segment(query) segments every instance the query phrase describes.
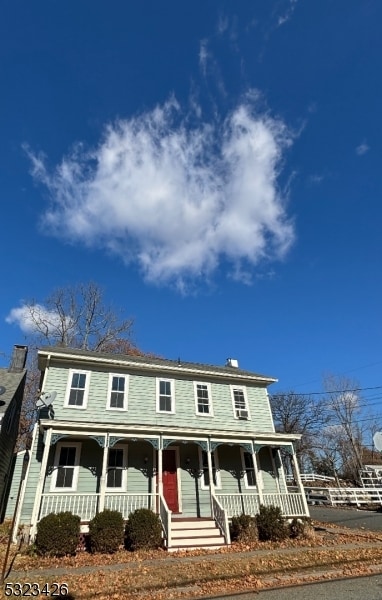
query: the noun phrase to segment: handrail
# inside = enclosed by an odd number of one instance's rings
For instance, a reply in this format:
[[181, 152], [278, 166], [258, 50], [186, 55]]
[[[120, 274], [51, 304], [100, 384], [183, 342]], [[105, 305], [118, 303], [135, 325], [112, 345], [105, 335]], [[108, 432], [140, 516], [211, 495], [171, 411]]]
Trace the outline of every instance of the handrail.
[[172, 543], [171, 536], [171, 519], [172, 511], [170, 511], [168, 507], [165, 499], [163, 495], [159, 493], [159, 514], [163, 529], [166, 542], [167, 549], [171, 547], [171, 541]]
[[231, 544], [230, 532], [227, 513], [214, 494], [211, 495], [212, 501], [213, 517], [221, 532], [224, 538], [227, 545]]

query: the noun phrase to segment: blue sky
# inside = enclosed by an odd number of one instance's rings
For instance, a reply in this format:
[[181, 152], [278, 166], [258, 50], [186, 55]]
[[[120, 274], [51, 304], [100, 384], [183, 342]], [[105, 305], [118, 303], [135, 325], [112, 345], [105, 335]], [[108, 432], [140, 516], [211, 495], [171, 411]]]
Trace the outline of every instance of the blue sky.
[[23, 343], [25, 323], [11, 312], [32, 297], [41, 303], [55, 287], [94, 280], [104, 288], [106, 300], [135, 318], [135, 340], [142, 349], [170, 358], [223, 365], [227, 357], [237, 358], [241, 367], [279, 378], [272, 391], [291, 389], [301, 392], [320, 390], [322, 374], [329, 372], [356, 378], [362, 387], [381, 385], [381, 123], [382, 4], [377, 0], [270, 0], [159, 2], [81, 0], [27, 2], [4, 0], [0, 20], [1, 131], [0, 164], [2, 270], [0, 351], [8, 355], [14, 343]]

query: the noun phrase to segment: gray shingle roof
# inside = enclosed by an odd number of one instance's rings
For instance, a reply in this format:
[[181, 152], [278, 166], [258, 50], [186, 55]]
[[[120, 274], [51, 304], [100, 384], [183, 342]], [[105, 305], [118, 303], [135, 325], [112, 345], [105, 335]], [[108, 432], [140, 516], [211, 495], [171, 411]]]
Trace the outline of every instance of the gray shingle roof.
[[0, 386], [3, 386], [5, 388], [5, 392], [0, 395], [0, 414], [5, 413], [8, 406], [12, 400], [23, 379], [25, 375], [26, 371], [24, 370], [20, 372], [10, 372], [5, 368], [0, 368]]
[[60, 354], [64, 356], [75, 356], [93, 359], [105, 359], [106, 361], [125, 362], [137, 367], [149, 365], [153, 367], [163, 367], [167, 369], [201, 372], [211, 373], [225, 375], [229, 373], [233, 376], [245, 377], [262, 380], [271, 383], [277, 380], [273, 377], [234, 367], [224, 366], [216, 366], [207, 364], [184, 361], [180, 359], [176, 360], [171, 360], [148, 356], [138, 356], [122, 354], [114, 354], [62, 347], [44, 347], [39, 350], [39, 354]]

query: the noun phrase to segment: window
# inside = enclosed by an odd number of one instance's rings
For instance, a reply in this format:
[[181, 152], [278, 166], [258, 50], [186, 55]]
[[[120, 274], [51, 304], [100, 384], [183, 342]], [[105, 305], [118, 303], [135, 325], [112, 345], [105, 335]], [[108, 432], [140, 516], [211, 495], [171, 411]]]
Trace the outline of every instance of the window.
[[127, 377], [123, 375], [117, 375], [111, 374], [109, 380], [108, 403], [108, 408], [111, 409], [122, 410], [126, 410], [127, 406]]
[[210, 385], [203, 383], [195, 383], [195, 393], [196, 411], [197, 415], [212, 416], [211, 396], [210, 389]]
[[157, 404], [157, 411], [160, 412], [175, 413], [175, 403], [173, 395], [173, 390], [174, 384], [173, 380], [161, 379], [156, 381], [158, 386], [157, 391], [158, 391]]
[[78, 408], [86, 408], [90, 373], [85, 371], [72, 371], [72, 369], [69, 373], [69, 378], [67, 394], [66, 401], [66, 406]]
[[126, 477], [126, 453], [127, 447], [119, 446], [109, 449], [108, 456], [108, 461], [107, 476], [106, 487], [114, 489], [125, 489]]
[[249, 488], [256, 487], [256, 478], [254, 464], [253, 460], [253, 456], [250, 452], [242, 451], [242, 460], [244, 473], [245, 483], [246, 487]]
[[250, 418], [248, 408], [245, 392], [245, 388], [240, 388], [232, 387], [232, 395], [234, 411], [235, 418], [243, 420], [247, 420]]
[[[200, 454], [199, 453], [200, 463], [200, 468], [202, 472], [202, 476], [201, 485], [202, 489], [208, 489], [209, 487], [208, 455], [207, 452], [199, 448]], [[213, 481], [215, 488], [221, 488], [220, 476], [217, 453], [216, 451], [211, 453], [212, 470], [213, 476]]]
[[77, 486], [79, 458], [81, 444], [77, 443], [67, 444], [57, 444], [54, 464], [54, 468], [51, 487], [52, 490], [66, 491], [67, 490], [75, 490]]

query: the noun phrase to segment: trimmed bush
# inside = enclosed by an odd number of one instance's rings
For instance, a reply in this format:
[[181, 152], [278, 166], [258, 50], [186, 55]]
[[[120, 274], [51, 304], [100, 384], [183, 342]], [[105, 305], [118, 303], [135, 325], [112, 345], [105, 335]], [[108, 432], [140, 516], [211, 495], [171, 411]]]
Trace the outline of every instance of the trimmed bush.
[[250, 542], [258, 540], [258, 531], [257, 527], [256, 518], [249, 515], [241, 514], [243, 515], [232, 517], [231, 528], [231, 537], [232, 541], [243, 542], [243, 543]]
[[54, 556], [62, 556], [75, 554], [79, 542], [80, 530], [80, 517], [69, 512], [56, 513], [52, 513], [42, 518], [37, 525], [37, 533], [35, 541], [35, 546], [39, 554]]
[[131, 550], [148, 549], [152, 549], [160, 547], [162, 544], [162, 526], [159, 516], [152, 511], [151, 510], [142, 508], [143, 509], [138, 509], [129, 515], [129, 519], [126, 526], [126, 547]]
[[286, 539], [288, 536], [288, 530], [280, 508], [275, 506], [265, 506], [261, 505], [260, 508], [259, 513], [256, 518], [259, 540], [264, 541], [280, 541]]
[[89, 534], [90, 548], [92, 552], [107, 553], [115, 553], [123, 543], [124, 533], [124, 523], [123, 518], [120, 512], [107, 509], [98, 513], [89, 523]]
[[305, 518], [293, 518], [289, 525], [289, 534], [290, 538], [294, 539], [303, 538], [308, 538], [313, 536], [314, 532], [313, 528], [309, 519]]

